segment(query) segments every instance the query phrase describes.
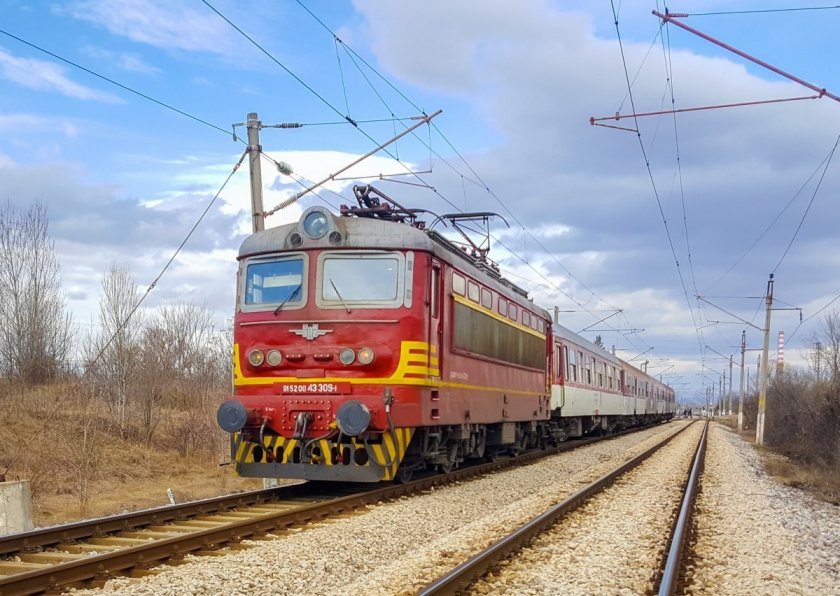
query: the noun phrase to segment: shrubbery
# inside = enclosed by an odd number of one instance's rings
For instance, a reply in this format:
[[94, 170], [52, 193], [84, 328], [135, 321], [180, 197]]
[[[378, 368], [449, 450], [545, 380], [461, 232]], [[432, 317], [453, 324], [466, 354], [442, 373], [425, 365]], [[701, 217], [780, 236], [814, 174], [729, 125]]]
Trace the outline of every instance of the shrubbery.
[[[825, 316], [823, 329], [812, 337], [813, 349], [810, 354], [810, 365], [807, 370], [787, 370], [772, 374], [768, 388], [765, 427], [765, 444], [788, 458], [821, 483], [820, 490], [832, 500], [840, 500], [840, 310]], [[753, 394], [745, 400], [744, 411], [747, 428], [755, 428], [757, 396]]]

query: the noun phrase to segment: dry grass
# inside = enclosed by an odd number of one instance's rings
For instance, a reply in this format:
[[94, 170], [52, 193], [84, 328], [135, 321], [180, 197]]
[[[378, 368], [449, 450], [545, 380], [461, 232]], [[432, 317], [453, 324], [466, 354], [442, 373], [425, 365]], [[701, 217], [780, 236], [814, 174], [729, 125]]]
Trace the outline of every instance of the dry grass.
[[230, 467], [219, 467], [220, 463], [228, 460], [225, 436], [214, 424], [215, 400], [208, 400], [208, 405], [187, 411], [163, 410], [159, 427], [149, 445], [136, 438], [121, 439], [111, 424], [106, 410], [102, 405], [86, 399], [71, 386], [56, 386], [25, 389], [0, 384], [0, 472], [13, 461], [7, 480], [29, 479], [32, 487], [34, 521], [36, 525], [47, 525], [162, 505], [168, 502], [167, 488], [171, 488], [179, 502], [257, 488], [262, 484], [257, 480], [237, 478]]
[[825, 501], [840, 506], [840, 478], [828, 470], [822, 470], [804, 467], [793, 462], [787, 457], [771, 451], [763, 451], [762, 458], [766, 471], [780, 482], [788, 486], [802, 489]]

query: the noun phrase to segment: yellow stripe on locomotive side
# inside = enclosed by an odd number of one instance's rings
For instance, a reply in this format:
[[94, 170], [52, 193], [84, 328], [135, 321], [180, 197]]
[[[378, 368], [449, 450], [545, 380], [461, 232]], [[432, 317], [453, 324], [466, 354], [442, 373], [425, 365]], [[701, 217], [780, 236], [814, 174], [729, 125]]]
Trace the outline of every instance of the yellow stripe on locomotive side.
[[[429, 354], [436, 352], [435, 346], [430, 346], [427, 342], [417, 341], [401, 341], [400, 358], [396, 369], [393, 374], [387, 377], [369, 377], [359, 378], [337, 377], [323, 377], [317, 379], [319, 383], [383, 384], [403, 384], [436, 386], [440, 382], [436, 380], [440, 375], [438, 358]], [[235, 343], [233, 347], [234, 373], [234, 382], [236, 386], [261, 385], [277, 383], [300, 382], [301, 378], [288, 376], [280, 377], [247, 377], [243, 374], [240, 362], [240, 351], [239, 344]], [[410, 377], [406, 375], [419, 375]]]

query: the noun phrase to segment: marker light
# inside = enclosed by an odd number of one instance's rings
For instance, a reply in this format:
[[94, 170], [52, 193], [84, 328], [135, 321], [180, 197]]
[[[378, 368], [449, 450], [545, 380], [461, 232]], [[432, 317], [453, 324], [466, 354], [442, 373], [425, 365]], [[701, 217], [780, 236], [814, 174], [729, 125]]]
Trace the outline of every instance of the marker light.
[[345, 365], [349, 365], [353, 363], [356, 357], [355, 353], [352, 349], [348, 348], [343, 348], [339, 353], [339, 359], [341, 363]]
[[374, 361], [375, 355], [374, 351], [371, 348], [365, 347], [358, 351], [358, 359], [359, 363], [365, 365], [369, 364]]
[[257, 367], [262, 365], [265, 360], [265, 356], [263, 352], [259, 349], [255, 349], [250, 351], [248, 355], [248, 360], [251, 365]]
[[277, 350], [270, 350], [266, 356], [266, 361], [271, 367], [277, 366], [281, 363], [283, 358], [281, 353]]

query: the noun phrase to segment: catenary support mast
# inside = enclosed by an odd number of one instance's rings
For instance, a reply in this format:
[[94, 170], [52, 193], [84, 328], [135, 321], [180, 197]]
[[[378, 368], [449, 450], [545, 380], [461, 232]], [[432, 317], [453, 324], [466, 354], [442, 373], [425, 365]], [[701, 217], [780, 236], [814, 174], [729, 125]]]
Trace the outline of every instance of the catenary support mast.
[[764, 429], [767, 387], [768, 379], [768, 361], [771, 317], [773, 297], [774, 276], [771, 272], [767, 287], [766, 300], [766, 313], [764, 331], [764, 339], [763, 350], [761, 358], [761, 369], [759, 377], [760, 387], [759, 392], [758, 409], [756, 431], [756, 444], [763, 445], [764, 441]]

